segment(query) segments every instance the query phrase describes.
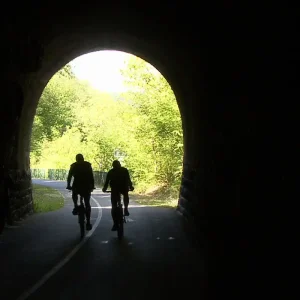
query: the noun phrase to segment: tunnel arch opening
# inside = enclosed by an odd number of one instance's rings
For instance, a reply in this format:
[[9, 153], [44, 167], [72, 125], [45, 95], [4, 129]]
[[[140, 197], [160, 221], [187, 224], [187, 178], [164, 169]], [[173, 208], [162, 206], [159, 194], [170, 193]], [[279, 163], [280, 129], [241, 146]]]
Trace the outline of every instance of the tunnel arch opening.
[[[146, 61], [157, 69], [167, 81], [172, 88], [176, 98], [182, 121], [183, 135], [185, 139], [186, 128], [185, 123], [192, 120], [186, 120], [185, 106], [183, 100], [183, 95], [185, 92], [184, 83], [189, 80], [185, 77], [178, 78], [178, 73], [181, 68], [179, 64], [174, 70], [174, 66], [170, 60], [167, 49], [162, 49], [154, 43], [146, 42], [131, 35], [113, 32], [108, 32], [100, 34], [94, 30], [86, 31], [64, 35], [62, 34], [51, 41], [43, 51], [43, 55], [40, 59], [40, 67], [37, 72], [31, 73], [23, 84], [23, 90], [25, 90], [23, 112], [21, 117], [19, 129], [20, 131], [18, 143], [18, 161], [20, 169], [29, 169], [29, 159], [28, 159], [30, 144], [31, 129], [39, 99], [45, 87], [54, 74], [69, 62], [82, 55], [92, 52], [110, 50], [120, 51], [134, 55]], [[85, 43], [79, 43], [82, 38]]]
[[[24, 184], [28, 187], [27, 192], [23, 192], [24, 196], [18, 201], [18, 205], [12, 204], [14, 212], [9, 214], [19, 217], [23, 215], [31, 208], [32, 199], [29, 183], [31, 179], [30, 170], [30, 141], [32, 126], [38, 102], [43, 91], [52, 76], [66, 64], [73, 59], [81, 55], [91, 52], [112, 49], [133, 54], [145, 60], [155, 67], [165, 78], [171, 86], [176, 98], [181, 117], [183, 133], [183, 172], [182, 176], [188, 178], [188, 183], [180, 187], [180, 193], [178, 209], [187, 216], [194, 210], [195, 202], [191, 188], [193, 179], [189, 178], [193, 171], [194, 166], [199, 159], [198, 152], [200, 143], [193, 144], [194, 140], [198, 138], [197, 134], [198, 130], [199, 118], [194, 112], [198, 104], [190, 105], [191, 99], [201, 96], [198, 92], [196, 96], [194, 90], [189, 87], [195, 82], [195, 78], [186, 76], [185, 71], [177, 61], [183, 59], [184, 52], [180, 53], [179, 49], [173, 49], [168, 43], [158, 42], [130, 31], [119, 28], [100, 28], [95, 24], [90, 24], [74, 30], [70, 27], [60, 28], [52, 28], [53, 32], [50, 36], [46, 36], [28, 59], [29, 69], [20, 71], [16, 81], [23, 91], [23, 103], [22, 110], [18, 125], [13, 157], [15, 164], [12, 170], [12, 182], [16, 181], [20, 177], [24, 179]], [[194, 66], [191, 64], [187, 67], [194, 71]]]
[[[31, 169], [35, 169], [35, 176], [41, 176], [37, 169], [61, 169], [61, 179], [66, 180], [67, 169], [74, 159], [77, 152], [86, 153], [85, 158], [92, 163], [94, 170], [100, 172], [110, 169], [112, 160], [119, 157], [115, 154], [117, 150], [127, 154], [123, 162], [132, 171], [140, 189], [146, 190], [157, 184], [156, 188], [162, 187], [172, 190], [173, 196], [176, 192], [176, 203], [177, 205], [183, 158], [182, 122], [176, 98], [171, 86], [161, 72], [142, 58], [126, 52], [115, 50], [89, 52], [73, 59], [51, 77], [46, 86], [38, 104], [43, 103], [44, 111], [33, 125], [34, 129], [31, 138], [36, 139], [36, 133], [41, 134], [40, 129], [34, 130], [39, 126], [45, 129], [42, 133], [44, 137], [50, 132], [50, 136], [52, 131], [42, 121], [57, 124], [54, 118], [58, 115], [58, 121], [63, 121], [63, 114], [70, 115], [65, 111], [76, 103], [85, 103], [81, 108], [77, 107], [72, 118], [74, 123], [70, 125], [61, 125], [69, 128], [55, 135], [54, 143], [48, 142], [42, 153], [34, 157], [47, 157], [39, 161], [31, 159]], [[128, 84], [123, 85], [124, 90], [112, 96], [108, 93], [101, 96], [101, 88], [93, 87], [91, 80], [95, 80], [95, 76], [102, 76], [100, 72], [91, 77], [89, 82], [85, 85], [81, 79], [87, 80], [87, 75], [81, 75], [85, 71], [76, 72], [76, 62], [85, 59], [86, 63], [90, 63], [89, 73], [96, 72], [95, 66], [91, 68], [91, 64], [98, 64], [98, 68], [104, 67], [103, 57], [102, 64], [98, 62], [104, 54], [112, 62], [121, 58], [125, 59], [122, 69], [124, 74], [123, 81], [127, 80]], [[129, 143], [122, 149], [119, 144], [126, 144], [125, 140], [120, 139], [126, 133], [125, 127], [136, 122], [132, 114], [131, 120], [125, 121], [123, 116], [118, 118], [124, 122], [120, 126], [124, 132], [115, 136], [116, 141], [113, 149], [110, 149], [110, 145], [105, 145], [105, 133], [102, 133], [101, 142], [95, 136], [102, 127], [105, 132], [105, 121], [101, 119], [99, 115], [105, 115], [107, 111], [116, 111], [116, 114], [131, 113], [135, 108], [135, 114], [141, 119], [146, 115], [148, 120], [137, 128], [133, 126], [127, 128], [129, 133], [136, 130], [135, 137], [130, 134], [127, 139], [133, 139], [137, 144], [138, 150], [133, 150]], [[59, 101], [66, 101], [57, 99], [57, 106], [54, 102], [51, 107], [46, 103], [56, 97], [53, 89], [62, 88], [64, 94], [64, 88], [63, 84], [59, 85], [60, 80], [72, 85], [77, 81], [77, 85], [71, 93], [69, 89], [65, 91], [71, 99], [67, 99], [68, 105], [59, 107]], [[56, 142], [70, 141], [72, 135], [78, 135], [78, 141], [74, 139], [74, 144], [65, 146], [67, 150], [60, 156], [61, 162], [56, 161], [63, 147], [59, 147], [55, 151]], [[143, 126], [151, 128], [153, 133], [148, 135], [156, 149], [142, 149], [142, 145], [146, 145], [147, 134], [145, 130], [143, 135], [139, 132]], [[119, 115], [114, 114], [108, 117], [108, 121], [117, 119]], [[86, 113], [89, 119], [97, 120], [89, 123], [83, 118]], [[99, 155], [91, 148], [99, 145]], [[142, 172], [139, 166], [144, 163], [146, 172]], [[119, 106], [110, 108], [107, 104], [114, 105], [116, 102]], [[37, 152], [31, 149], [30, 154], [32, 159], [32, 154]], [[51, 164], [52, 153], [56, 154]], [[86, 137], [82, 141], [82, 131]], [[162, 158], [166, 161], [165, 165], [161, 162]], [[105, 149], [106, 153], [102, 153], [100, 149]], [[97, 90], [97, 95], [91, 94]], [[88, 112], [90, 105], [93, 109]], [[174, 140], [173, 144], [167, 140]], [[87, 132], [88, 127], [92, 133]], [[61, 109], [61, 114], [56, 110]], [[137, 87], [140, 91], [134, 91]], [[77, 145], [76, 149], [71, 145]], [[107, 156], [111, 161], [107, 162]], [[96, 115], [92, 111], [97, 111]], [[111, 150], [111, 155], [107, 153]], [[84, 95], [86, 91], [86, 100]]]

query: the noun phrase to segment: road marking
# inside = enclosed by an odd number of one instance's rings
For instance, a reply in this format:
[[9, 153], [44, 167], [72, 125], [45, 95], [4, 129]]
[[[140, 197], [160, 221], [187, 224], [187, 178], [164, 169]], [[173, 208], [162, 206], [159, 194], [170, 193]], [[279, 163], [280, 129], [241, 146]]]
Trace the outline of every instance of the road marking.
[[[130, 210], [132, 208], [146, 208], [144, 207], [149, 208], [152, 206], [146, 205], [129, 205], [128, 209]], [[101, 208], [106, 209], [110, 209], [112, 208], [111, 205], [107, 205], [107, 206]]]
[[126, 220], [128, 222], [134, 222], [134, 220], [130, 218], [127, 217]]
[[102, 209], [100, 205], [97, 200], [93, 197], [90, 198], [95, 202], [95, 203], [99, 209], [97, 219], [95, 223], [92, 228], [92, 230], [87, 233], [85, 237], [80, 243], [75, 246], [71, 252], [56, 265], [47, 273], [34, 285], [29, 289], [22, 294], [17, 300], [24, 300], [28, 298], [30, 296], [37, 290], [51, 277], [61, 269], [78, 251], [92, 235], [99, 224], [101, 220], [102, 216]]

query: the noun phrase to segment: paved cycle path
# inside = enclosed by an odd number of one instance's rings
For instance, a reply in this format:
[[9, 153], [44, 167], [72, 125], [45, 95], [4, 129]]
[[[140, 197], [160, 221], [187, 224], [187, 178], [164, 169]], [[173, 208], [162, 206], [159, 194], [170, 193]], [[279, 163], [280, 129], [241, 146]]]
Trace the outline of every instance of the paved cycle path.
[[[54, 187], [60, 191], [65, 197], [65, 207], [57, 211], [32, 215], [13, 228], [6, 228], [0, 239], [1, 289], [1, 299], [44, 299], [84, 299], [88, 297], [103, 299], [163, 299], [167, 298], [180, 299], [201, 293], [203, 269], [202, 259], [196, 249], [192, 247], [182, 229], [181, 218], [173, 209], [140, 206], [131, 202], [129, 219], [125, 226], [125, 236], [122, 241], [118, 241], [116, 232], [111, 232], [110, 196], [97, 190], [93, 193], [92, 210], [92, 222], [95, 228], [90, 237], [79, 247], [79, 228], [76, 217], [71, 214], [72, 206], [71, 194], [65, 188], [65, 182], [34, 180], [34, 182]], [[77, 247], [77, 251], [64, 265], [61, 261]], [[50, 275], [41, 283], [41, 279], [45, 274]], [[58, 270], [49, 273], [56, 266]], [[35, 286], [33, 290], [29, 289]]]

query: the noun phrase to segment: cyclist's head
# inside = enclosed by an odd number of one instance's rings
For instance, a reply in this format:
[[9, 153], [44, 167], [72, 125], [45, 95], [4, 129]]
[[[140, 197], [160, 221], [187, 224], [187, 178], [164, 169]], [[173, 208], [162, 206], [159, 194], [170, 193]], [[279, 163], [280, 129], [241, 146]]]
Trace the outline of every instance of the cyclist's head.
[[76, 157], [76, 161], [79, 162], [83, 162], [84, 160], [84, 158], [82, 154], [77, 154]]
[[113, 169], [114, 168], [118, 168], [122, 166], [121, 165], [119, 161], [118, 160], [114, 160], [112, 164]]

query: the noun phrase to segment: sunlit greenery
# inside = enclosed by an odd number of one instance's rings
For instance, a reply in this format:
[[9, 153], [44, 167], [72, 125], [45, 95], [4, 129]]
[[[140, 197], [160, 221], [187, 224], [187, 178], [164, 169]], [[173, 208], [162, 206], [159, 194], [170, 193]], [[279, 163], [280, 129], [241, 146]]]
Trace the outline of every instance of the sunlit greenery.
[[56, 190], [50, 187], [48, 187], [36, 184], [32, 184], [32, 191], [34, 207], [34, 212], [38, 213], [45, 212], [53, 211], [63, 207], [64, 205], [64, 199], [62, 195]]
[[171, 188], [179, 186], [182, 168], [183, 144], [182, 128], [180, 115], [174, 94], [169, 84], [159, 72], [143, 60], [133, 56], [128, 61], [122, 73], [126, 80], [127, 92], [116, 96], [93, 89], [86, 83], [78, 80], [72, 73], [68, 65], [53, 76], [44, 91], [40, 100], [33, 126], [31, 145], [31, 168], [57, 168], [68, 169], [78, 152], [83, 153], [85, 159], [91, 162], [94, 170], [106, 171], [110, 169], [112, 161], [117, 158], [130, 170], [133, 180], [138, 191], [143, 191], [152, 186], [170, 187]]
[[131, 194], [130, 195], [130, 199], [139, 204], [148, 206], [173, 208], [177, 207], [178, 201], [178, 190], [174, 187], [151, 187], [153, 188], [148, 188], [147, 192], [142, 194], [137, 193]]

